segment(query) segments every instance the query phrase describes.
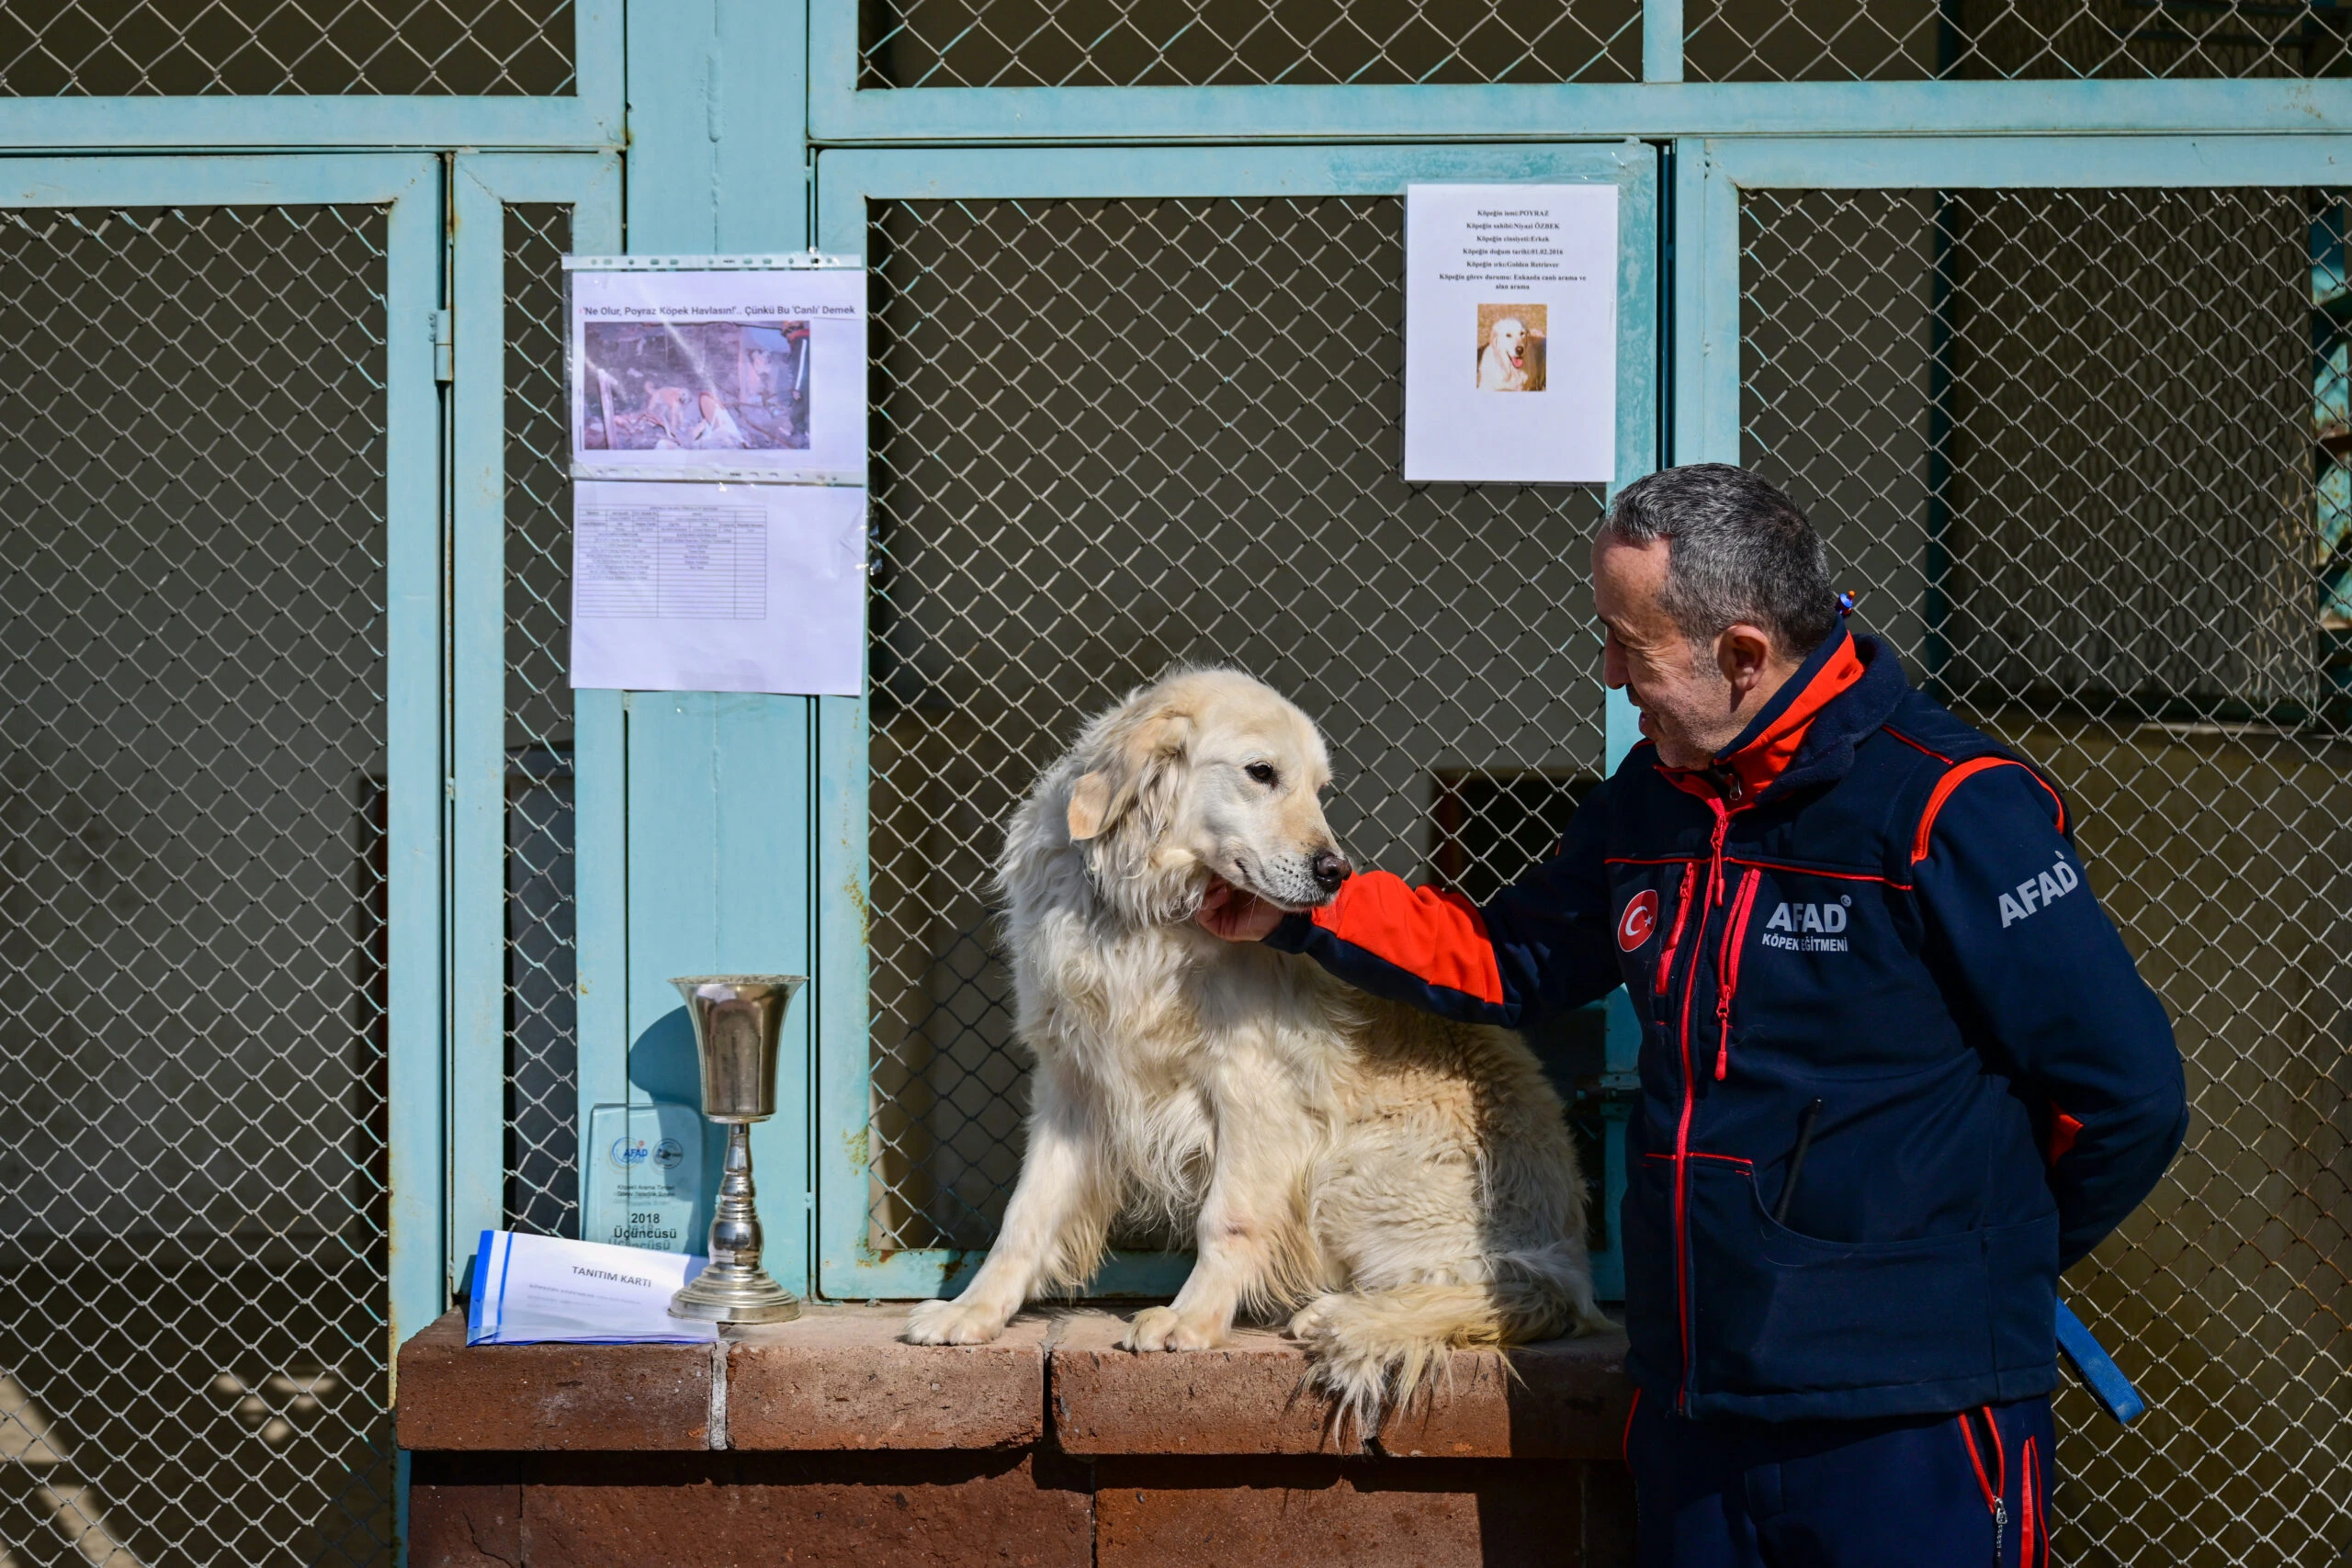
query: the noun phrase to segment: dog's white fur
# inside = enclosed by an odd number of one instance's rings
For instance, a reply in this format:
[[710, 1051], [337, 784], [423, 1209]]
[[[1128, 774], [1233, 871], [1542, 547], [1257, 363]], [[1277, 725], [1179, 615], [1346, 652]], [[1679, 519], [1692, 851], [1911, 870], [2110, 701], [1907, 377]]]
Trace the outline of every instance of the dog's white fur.
[[1495, 321], [1489, 331], [1488, 342], [1478, 361], [1478, 389], [1495, 391], [1520, 391], [1528, 389], [1528, 374], [1521, 361], [1529, 332], [1517, 317], [1505, 317]]
[[1445, 1350], [1600, 1328], [1582, 1239], [1586, 1194], [1559, 1102], [1516, 1033], [1453, 1023], [1346, 987], [1308, 959], [1208, 935], [1192, 919], [1216, 881], [1292, 909], [1329, 902], [1315, 859], [1339, 853], [1317, 798], [1330, 778], [1325, 746], [1307, 716], [1266, 686], [1230, 671], [1172, 675], [1095, 719], [1015, 812], [1001, 869], [1022, 1040], [1035, 1057], [1027, 1150], [998, 1242], [963, 1295], [915, 1307], [907, 1337], [923, 1345], [989, 1341], [1033, 1294], [1083, 1283], [1122, 1213], [1192, 1233], [1197, 1263], [1174, 1303], [1137, 1313], [1125, 1340], [1135, 1350], [1204, 1348], [1224, 1340], [1238, 1314], [1293, 1313], [1288, 1326], [1312, 1351], [1317, 1381], [1362, 1424], [1413, 1393]]

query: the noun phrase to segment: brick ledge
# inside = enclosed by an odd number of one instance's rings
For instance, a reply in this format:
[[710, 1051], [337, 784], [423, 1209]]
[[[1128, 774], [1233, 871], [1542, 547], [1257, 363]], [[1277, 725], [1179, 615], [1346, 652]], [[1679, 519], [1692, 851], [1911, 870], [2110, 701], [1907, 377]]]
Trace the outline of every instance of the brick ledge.
[[1620, 1335], [1452, 1355], [1424, 1403], [1391, 1417], [1370, 1444], [1331, 1427], [1304, 1383], [1306, 1359], [1297, 1347], [1270, 1331], [1244, 1329], [1217, 1350], [1137, 1355], [1115, 1348], [1122, 1320], [1092, 1308], [1023, 1314], [992, 1346], [921, 1348], [899, 1342], [905, 1309], [815, 1303], [794, 1324], [731, 1330], [717, 1346], [548, 1346], [466, 1348], [462, 1314], [448, 1313], [400, 1349], [398, 1441], [410, 1450], [461, 1452], [1008, 1450], [1046, 1441], [1074, 1457], [1381, 1454], [1392, 1459], [1615, 1459], [1630, 1395]]

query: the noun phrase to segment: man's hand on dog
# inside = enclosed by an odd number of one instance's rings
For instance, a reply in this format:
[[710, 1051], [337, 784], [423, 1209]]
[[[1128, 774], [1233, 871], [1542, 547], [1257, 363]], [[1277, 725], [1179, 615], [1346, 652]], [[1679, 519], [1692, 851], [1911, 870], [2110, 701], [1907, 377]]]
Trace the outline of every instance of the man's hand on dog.
[[1212, 934], [1231, 942], [1261, 942], [1281, 922], [1284, 913], [1280, 908], [1220, 880], [1213, 880], [1195, 918], [1198, 923]]

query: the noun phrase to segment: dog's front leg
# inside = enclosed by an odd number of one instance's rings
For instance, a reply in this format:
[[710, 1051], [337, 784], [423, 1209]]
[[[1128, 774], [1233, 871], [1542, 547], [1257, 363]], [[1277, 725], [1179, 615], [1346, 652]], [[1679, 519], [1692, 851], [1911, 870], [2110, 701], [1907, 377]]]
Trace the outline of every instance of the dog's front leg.
[[[905, 1338], [921, 1345], [980, 1344], [994, 1339], [1026, 1300], [1051, 1278], [1085, 1275], [1098, 1259], [1115, 1202], [1115, 1191], [1104, 1174], [1099, 1139], [1086, 1115], [1074, 1104], [1041, 1105], [1030, 1123], [1028, 1145], [999, 1237], [969, 1285], [956, 1300], [920, 1303], [910, 1314]], [[1054, 1099], [1041, 1075], [1033, 1092], [1044, 1100]]]
[[1242, 1303], [1263, 1303], [1288, 1294], [1285, 1280], [1301, 1269], [1306, 1226], [1296, 1206], [1308, 1138], [1295, 1089], [1272, 1080], [1271, 1068], [1227, 1068], [1217, 1086], [1216, 1154], [1196, 1228], [1196, 1263], [1170, 1306], [1148, 1308], [1135, 1315], [1123, 1343], [1133, 1350], [1209, 1348], [1225, 1341]]

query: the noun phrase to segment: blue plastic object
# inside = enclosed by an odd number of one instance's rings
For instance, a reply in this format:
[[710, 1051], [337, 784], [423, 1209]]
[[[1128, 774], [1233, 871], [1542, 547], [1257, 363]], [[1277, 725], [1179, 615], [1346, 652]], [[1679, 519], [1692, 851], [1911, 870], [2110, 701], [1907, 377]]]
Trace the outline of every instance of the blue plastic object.
[[2146, 1404], [2115, 1362], [2099, 1345], [2087, 1327], [2062, 1300], [2056, 1305], [2055, 1325], [2058, 1348], [2107, 1413], [2120, 1423], [2127, 1425], [2144, 1412]]

